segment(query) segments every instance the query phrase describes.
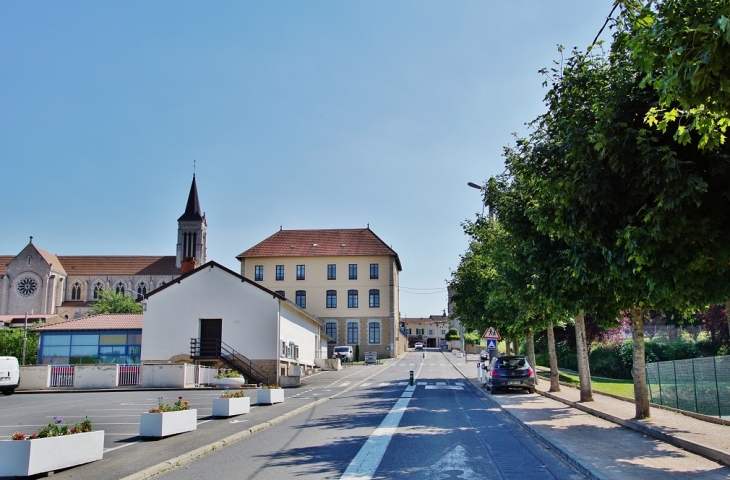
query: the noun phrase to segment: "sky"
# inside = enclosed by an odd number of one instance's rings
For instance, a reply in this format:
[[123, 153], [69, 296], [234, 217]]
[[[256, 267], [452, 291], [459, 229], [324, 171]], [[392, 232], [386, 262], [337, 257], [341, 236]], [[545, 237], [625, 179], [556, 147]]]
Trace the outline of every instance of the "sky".
[[545, 77], [537, 71], [560, 60], [557, 45], [584, 49], [592, 42], [612, 8], [613, 0], [345, 1], [90, 1], [56, 2], [30, 0], [0, 3], [0, 186], [3, 221], [0, 230], [0, 255], [16, 255], [33, 235], [36, 246], [59, 255], [175, 255], [177, 219], [183, 213], [194, 171], [208, 226], [208, 258], [239, 272], [236, 255], [283, 229], [369, 228], [397, 252], [402, 262], [400, 315], [415, 318], [443, 312], [447, 303], [446, 284], [468, 244], [460, 224], [482, 212], [480, 191], [467, 187], [467, 182], [481, 183], [504, 170], [502, 149], [527, 130], [525, 124], [544, 112]]

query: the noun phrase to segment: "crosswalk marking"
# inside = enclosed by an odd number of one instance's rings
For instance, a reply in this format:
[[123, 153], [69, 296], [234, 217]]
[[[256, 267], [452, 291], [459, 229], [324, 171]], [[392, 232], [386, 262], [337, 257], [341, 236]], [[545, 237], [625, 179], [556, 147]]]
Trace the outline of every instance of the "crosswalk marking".
[[367, 387], [373, 384], [371, 383], [373, 382], [366, 382], [368, 383], [364, 383], [360, 386], [364, 387]]
[[340, 386], [345, 387], [351, 384], [351, 382], [347, 381], [349, 382], [344, 382], [340, 384]]
[[391, 384], [388, 382], [383, 382], [378, 385], [379, 386], [381, 387], [388, 386]]
[[436, 382], [436, 386], [437, 385], [441, 386], [446, 385], [446, 382]]

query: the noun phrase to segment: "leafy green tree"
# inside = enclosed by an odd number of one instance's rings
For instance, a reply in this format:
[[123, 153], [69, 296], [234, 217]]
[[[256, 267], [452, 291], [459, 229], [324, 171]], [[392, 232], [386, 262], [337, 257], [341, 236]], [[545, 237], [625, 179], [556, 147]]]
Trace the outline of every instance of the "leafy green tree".
[[641, 71], [643, 84], [651, 86], [659, 95], [657, 104], [647, 109], [646, 120], [664, 132], [671, 123], [677, 124], [673, 137], [684, 145], [691, 141], [691, 132], [696, 132], [699, 137], [698, 147], [703, 148], [715, 148], [725, 143], [725, 132], [730, 123], [730, 2], [724, 0], [622, 0], [623, 9], [615, 48], [628, 50], [636, 68]]
[[[0, 356], [14, 356], [20, 361], [22, 360], [23, 332], [24, 328], [5, 328], [0, 330]], [[36, 364], [39, 345], [39, 334], [30, 330], [27, 332], [26, 347], [26, 365]]]
[[125, 313], [142, 313], [142, 305], [134, 300], [133, 298], [122, 293], [118, 293], [110, 287], [101, 291], [99, 295], [99, 299], [93, 306], [90, 313], [93, 315], [102, 314]]
[[455, 341], [460, 339], [461, 338], [459, 333], [457, 329], [455, 328], [451, 328], [447, 333], [444, 338], [448, 341]]

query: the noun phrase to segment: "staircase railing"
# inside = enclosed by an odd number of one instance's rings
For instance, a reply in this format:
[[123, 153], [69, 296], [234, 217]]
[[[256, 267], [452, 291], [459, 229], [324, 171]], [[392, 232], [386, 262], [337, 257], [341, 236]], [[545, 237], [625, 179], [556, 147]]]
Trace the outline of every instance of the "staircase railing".
[[190, 355], [193, 360], [214, 359], [220, 360], [230, 368], [239, 372], [252, 383], [260, 383], [269, 384], [269, 378], [267, 374], [247, 358], [223, 342], [219, 339], [209, 339], [191, 338], [190, 349]]

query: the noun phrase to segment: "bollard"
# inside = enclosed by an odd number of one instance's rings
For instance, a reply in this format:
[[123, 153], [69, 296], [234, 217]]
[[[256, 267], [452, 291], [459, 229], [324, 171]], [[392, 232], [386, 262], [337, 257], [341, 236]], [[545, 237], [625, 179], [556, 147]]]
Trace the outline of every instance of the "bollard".
[[480, 364], [478, 361], [476, 365], [477, 367], [477, 376], [479, 380], [479, 381], [483, 383], [482, 380], [482, 369], [480, 368]]
[[410, 378], [409, 385], [412, 386], [414, 385], [414, 371], [410, 371]]
[[425, 360], [425, 350], [423, 353], [423, 357]]

